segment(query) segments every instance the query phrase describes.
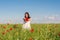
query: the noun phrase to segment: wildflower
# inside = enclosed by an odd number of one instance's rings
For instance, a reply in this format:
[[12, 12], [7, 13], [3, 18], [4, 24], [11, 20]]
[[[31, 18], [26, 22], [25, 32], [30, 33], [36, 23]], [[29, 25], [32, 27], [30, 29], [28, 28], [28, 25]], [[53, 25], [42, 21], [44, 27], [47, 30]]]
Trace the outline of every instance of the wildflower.
[[12, 28], [9, 29], [12, 30]]
[[33, 40], [33, 38], [29, 38], [29, 40]]
[[6, 32], [9, 32], [9, 30], [6, 30]]
[[3, 36], [5, 33], [6, 32], [2, 32]]
[[3, 28], [6, 28], [6, 26], [3, 26]]
[[58, 35], [60, 36], [60, 32]]
[[34, 29], [31, 29], [30, 32], [34, 32]]

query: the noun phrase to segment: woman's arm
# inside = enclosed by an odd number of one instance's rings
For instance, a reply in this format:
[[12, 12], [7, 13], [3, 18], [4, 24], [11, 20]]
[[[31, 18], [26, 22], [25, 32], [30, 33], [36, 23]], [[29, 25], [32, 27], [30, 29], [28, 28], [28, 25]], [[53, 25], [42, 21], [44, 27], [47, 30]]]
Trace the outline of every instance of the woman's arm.
[[31, 18], [29, 18], [28, 21], [31, 21]]
[[23, 18], [24, 23], [25, 22], [25, 18]]

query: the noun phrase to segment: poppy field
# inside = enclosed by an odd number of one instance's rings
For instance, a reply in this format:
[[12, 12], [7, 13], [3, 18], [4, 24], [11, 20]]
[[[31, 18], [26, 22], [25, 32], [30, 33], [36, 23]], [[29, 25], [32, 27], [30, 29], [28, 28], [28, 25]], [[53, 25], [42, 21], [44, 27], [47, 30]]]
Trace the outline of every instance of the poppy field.
[[0, 40], [60, 40], [60, 24], [31, 24], [31, 30], [22, 29], [22, 24], [0, 24]]

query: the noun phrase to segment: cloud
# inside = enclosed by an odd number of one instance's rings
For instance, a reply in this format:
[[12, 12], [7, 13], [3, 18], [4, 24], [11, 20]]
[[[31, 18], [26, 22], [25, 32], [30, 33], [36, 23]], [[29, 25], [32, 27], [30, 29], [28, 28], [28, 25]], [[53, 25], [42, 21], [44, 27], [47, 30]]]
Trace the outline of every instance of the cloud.
[[50, 20], [55, 20], [56, 18], [56, 16], [45, 16], [45, 19]]
[[59, 15], [48, 15], [50, 16], [45, 16], [44, 19], [49, 20], [59, 20], [60, 15], [59, 17]]
[[[39, 16], [35, 17], [32, 17], [31, 21], [32, 19], [31, 23], [60, 23], [60, 17], [59, 19], [60, 16], [58, 15], [44, 15], [46, 16], [41, 16], [37, 17]], [[11, 18], [0, 20], [0, 23], [23, 23], [23, 22], [22, 18], [18, 17], [14, 18]]]

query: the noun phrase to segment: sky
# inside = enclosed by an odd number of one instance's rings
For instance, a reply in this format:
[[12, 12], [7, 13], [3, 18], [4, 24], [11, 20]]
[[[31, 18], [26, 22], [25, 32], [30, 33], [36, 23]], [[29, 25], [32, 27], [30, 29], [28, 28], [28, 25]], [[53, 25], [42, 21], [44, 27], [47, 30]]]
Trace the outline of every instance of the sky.
[[23, 23], [24, 14], [25, 12], [29, 12], [29, 13], [31, 17], [32, 22], [30, 23], [60, 23], [60, 0], [0, 0], [0, 23]]

